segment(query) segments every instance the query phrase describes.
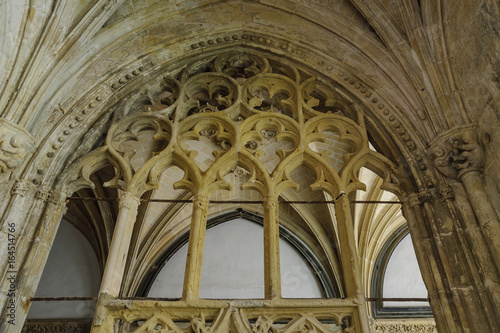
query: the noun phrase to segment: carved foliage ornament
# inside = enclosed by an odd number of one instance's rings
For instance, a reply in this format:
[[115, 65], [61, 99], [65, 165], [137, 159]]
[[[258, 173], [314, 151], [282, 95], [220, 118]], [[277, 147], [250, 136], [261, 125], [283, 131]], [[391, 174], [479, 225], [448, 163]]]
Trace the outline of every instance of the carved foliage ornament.
[[[167, 312], [158, 312], [148, 317], [144, 318], [137, 314], [127, 313], [132, 310], [125, 310], [125, 314], [120, 315], [116, 319], [120, 318], [125, 323], [120, 331], [128, 332], [132, 331], [137, 332], [144, 332], [157, 331], [162, 332], [197, 333], [225, 333], [229, 332], [248, 333], [312, 333], [355, 332], [355, 327], [352, 323], [352, 317], [349, 315], [340, 315], [332, 314], [329, 319], [319, 319], [312, 313], [305, 314], [291, 313], [284, 315], [277, 312], [275, 314], [263, 315], [247, 314], [245, 310], [232, 307], [219, 310], [217, 314], [212, 315], [200, 313], [187, 316], [192, 318], [186, 322], [187, 318], [179, 321], [179, 318], [174, 320]], [[132, 322], [129, 318], [134, 318]]]
[[34, 139], [27, 131], [3, 118], [0, 118], [0, 173], [5, 173], [15, 168], [21, 164], [29, 153], [33, 151], [34, 147]]
[[431, 149], [431, 156], [434, 160], [434, 164], [441, 173], [450, 178], [461, 178], [466, 172], [476, 171], [481, 172], [484, 165], [484, 151], [479, 141], [477, 129], [470, 127], [456, 129], [446, 134], [435, 143]]
[[375, 323], [372, 327], [372, 333], [391, 333], [395, 332], [414, 333], [437, 333], [436, 325], [433, 323]]
[[[196, 113], [224, 112], [234, 120], [243, 119], [258, 112], [271, 112], [283, 114], [294, 118], [298, 118], [298, 109], [302, 108], [306, 118], [325, 113], [339, 113], [343, 114], [352, 112], [348, 102], [336, 92], [333, 86], [319, 80], [314, 76], [303, 73], [299, 76], [296, 70], [280, 61], [265, 58], [254, 54], [241, 52], [232, 52], [195, 62], [180, 72], [173, 72], [153, 81], [138, 94], [132, 96], [126, 104], [128, 114], [136, 112], [157, 112], [165, 114], [171, 119], [181, 120]], [[242, 102], [246, 107], [242, 110], [238, 107]], [[184, 96], [179, 96], [182, 90]]]
[[146, 92], [138, 96], [127, 107], [133, 111], [148, 112], [158, 112], [170, 117], [172, 110], [176, 107], [179, 97], [179, 93], [180, 85], [178, 81], [170, 77], [165, 77], [148, 88]]

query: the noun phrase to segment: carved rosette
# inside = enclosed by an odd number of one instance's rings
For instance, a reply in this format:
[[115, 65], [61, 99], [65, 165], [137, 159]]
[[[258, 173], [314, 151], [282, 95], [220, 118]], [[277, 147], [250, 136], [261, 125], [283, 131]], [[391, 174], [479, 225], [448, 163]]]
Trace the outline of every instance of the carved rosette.
[[33, 151], [34, 147], [34, 139], [30, 133], [23, 128], [0, 117], [0, 173], [5, 173], [21, 165], [27, 155]]
[[438, 170], [444, 175], [450, 178], [459, 179], [465, 174], [469, 172], [482, 172], [484, 165], [484, 151], [478, 139], [477, 129], [473, 127], [461, 127], [447, 133], [437, 140], [435, 144], [430, 148], [430, 153]]
[[273, 130], [264, 129], [260, 132], [262, 136], [263, 137], [267, 140], [271, 140], [275, 138], [278, 133], [277, 131]]

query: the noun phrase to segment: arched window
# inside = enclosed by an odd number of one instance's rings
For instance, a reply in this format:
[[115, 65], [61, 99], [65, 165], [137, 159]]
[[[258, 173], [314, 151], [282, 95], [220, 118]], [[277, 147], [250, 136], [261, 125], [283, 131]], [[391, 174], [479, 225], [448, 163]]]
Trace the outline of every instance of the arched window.
[[[106, 135], [106, 144], [78, 161], [74, 174], [76, 185], [94, 185], [89, 178], [82, 182], [79, 175], [88, 175], [110, 163], [116, 170], [116, 177], [104, 184], [120, 188], [119, 209], [101, 286], [101, 293], [115, 298], [102, 305], [108, 308], [107, 317], [99, 328], [102, 332], [109, 331], [118, 320], [124, 327], [142, 325], [144, 330], [159, 326], [177, 330], [176, 320], [190, 320], [192, 327], [214, 327], [205, 320], [222, 325], [239, 325], [247, 331], [261, 330], [270, 325], [281, 325], [280, 320], [288, 319], [287, 330], [322, 330], [330, 325], [364, 331], [368, 330], [362, 282], [351, 205], [354, 191], [364, 189], [366, 185], [358, 178], [359, 169], [365, 166], [380, 176], [387, 188], [391, 188], [390, 161], [370, 148], [363, 110], [336, 89], [335, 84], [274, 57], [244, 50], [199, 57], [180, 71], [172, 66], [144, 88], [151, 100], [144, 105], [144, 97], [133, 93], [117, 107], [118, 115]], [[259, 213], [262, 227], [224, 216], [213, 220], [209, 218], [231, 210], [241, 213], [245, 209]], [[180, 301], [132, 299], [133, 305], [122, 311], [120, 303], [136, 296], [181, 297]], [[252, 309], [249, 304], [272, 304], [274, 316], [264, 313], [263, 309]], [[258, 302], [214, 302], [212, 299], [263, 299]], [[308, 298], [291, 302], [283, 302], [283, 298]], [[141, 311], [148, 307], [155, 307], [152, 313]], [[313, 300], [321, 295], [331, 299]]]
[[[420, 272], [410, 235], [406, 224], [396, 232], [387, 242], [381, 251], [376, 263], [372, 288], [375, 298], [394, 298], [423, 299], [427, 298], [427, 291]], [[375, 301], [373, 304], [373, 313], [376, 318], [393, 317], [432, 317], [432, 313], [430, 308], [428, 302], [418, 301]]]
[[[99, 285], [101, 280], [100, 269], [95, 253], [88, 241], [75, 227], [62, 219], [36, 292], [35, 297], [94, 297], [98, 296]], [[92, 320], [95, 308], [95, 301], [37, 301], [32, 303], [27, 319], [81, 319]]]
[[[240, 211], [219, 216], [208, 221], [204, 252], [204, 261], [201, 280], [200, 297], [210, 299], [264, 299], [264, 262], [262, 216], [245, 211]], [[311, 250], [295, 235], [285, 228], [280, 227], [280, 255], [282, 294], [284, 298], [313, 298], [334, 297], [332, 284], [319, 260]], [[148, 285], [143, 287], [147, 297], [176, 298], [182, 297], [182, 291], [187, 250], [187, 233], [172, 247], [167, 250], [158, 269], [148, 280]]]

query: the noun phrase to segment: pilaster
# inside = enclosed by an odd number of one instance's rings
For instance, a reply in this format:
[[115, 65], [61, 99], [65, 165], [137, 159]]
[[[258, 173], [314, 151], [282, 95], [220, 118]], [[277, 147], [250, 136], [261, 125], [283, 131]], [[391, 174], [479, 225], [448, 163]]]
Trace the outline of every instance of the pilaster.
[[[61, 219], [66, 210], [64, 198], [58, 190], [43, 186], [32, 188], [24, 181], [19, 181], [13, 188], [13, 195], [11, 199], [10, 210], [4, 220], [3, 226], [14, 226], [8, 237], [13, 245], [13, 258], [12, 263], [1, 267], [13, 279], [9, 285], [5, 285], [2, 280], [2, 292], [3, 304], [7, 305], [2, 310], [2, 321], [0, 325], [4, 330], [1, 332], [20, 332], [30, 306], [30, 298], [34, 296], [40, 278], [47, 259]], [[26, 197], [31, 200], [35, 199], [31, 205], [25, 206], [21, 205]], [[11, 210], [16, 207], [16, 210]]]
[[[497, 273], [500, 273], [500, 218], [496, 212], [492, 202], [484, 184], [483, 175], [485, 160], [484, 148], [478, 137], [478, 129], [472, 126], [460, 127], [446, 133], [439, 137], [431, 148], [431, 155], [434, 159], [434, 163], [437, 169], [445, 176], [460, 181], [463, 185], [467, 194], [468, 200], [473, 210], [478, 223], [478, 227], [487, 246], [489, 254], [493, 260], [497, 269]], [[444, 191], [443, 195], [447, 195]]]

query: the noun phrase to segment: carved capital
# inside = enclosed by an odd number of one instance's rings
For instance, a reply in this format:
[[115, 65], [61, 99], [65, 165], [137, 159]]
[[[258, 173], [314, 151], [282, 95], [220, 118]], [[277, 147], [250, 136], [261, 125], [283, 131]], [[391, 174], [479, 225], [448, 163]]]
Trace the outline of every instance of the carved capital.
[[53, 189], [49, 192], [49, 195], [47, 199], [48, 201], [54, 204], [58, 204], [59, 202], [63, 201], [63, 198], [61, 192], [57, 190]]
[[454, 200], [455, 198], [455, 196], [452, 187], [445, 183], [440, 183], [438, 186], [438, 191], [441, 203], [442, 202], [449, 200]]
[[204, 210], [208, 208], [209, 200], [207, 196], [203, 194], [196, 194], [194, 197], [193, 204], [196, 206], [194, 207], [199, 207], [199, 208]]
[[409, 195], [408, 194], [407, 200], [411, 208], [422, 205], [426, 202], [430, 202], [433, 200], [433, 196], [431, 192], [427, 190], [425, 190], [418, 193], [413, 193]]
[[42, 200], [43, 201], [47, 201], [47, 200], [49, 197], [51, 189], [49, 187], [42, 185], [38, 187], [35, 194], [36, 199]]
[[64, 198], [62, 194], [63, 193], [58, 190], [52, 189], [49, 187], [44, 185], [40, 185], [36, 190], [35, 194], [35, 198], [45, 202], [48, 202], [54, 204], [58, 204], [64, 201]]
[[30, 133], [21, 127], [2, 118], [0, 118], [0, 173], [5, 173], [15, 168], [21, 164], [29, 153], [34, 150], [34, 139]]
[[134, 209], [139, 206], [140, 202], [139, 197], [138, 199], [135, 195], [130, 192], [123, 192], [119, 202], [119, 208], [123, 208], [122, 207], [130, 209]]
[[30, 182], [28, 180], [22, 179], [16, 182], [13, 188], [11, 193], [13, 194], [17, 194], [21, 196], [27, 195], [26, 194], [29, 189]]
[[276, 210], [278, 207], [278, 200], [276, 196], [274, 195], [267, 195], [264, 199], [264, 205], [263, 203], [264, 209], [265, 210]]
[[479, 141], [476, 128], [468, 126], [458, 128], [446, 133], [435, 142], [430, 149], [430, 153], [436, 167], [441, 173], [450, 178], [459, 179], [465, 174], [472, 171], [478, 172], [482, 172], [484, 164], [484, 151]]

